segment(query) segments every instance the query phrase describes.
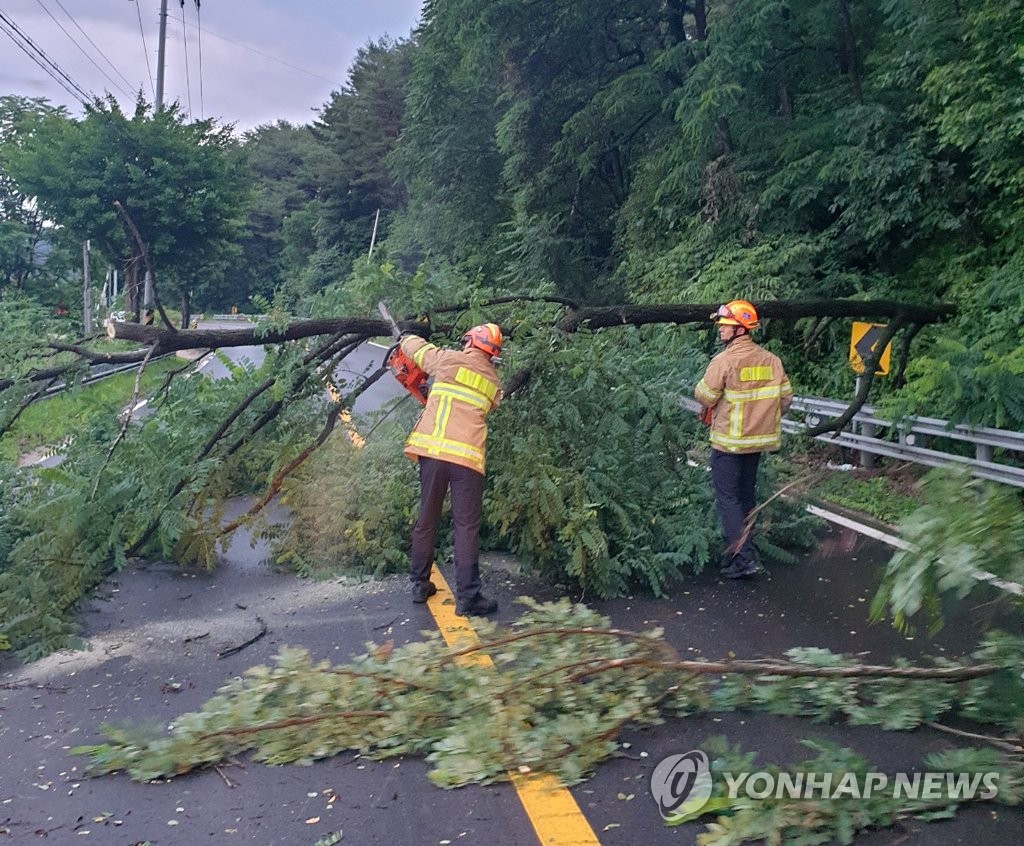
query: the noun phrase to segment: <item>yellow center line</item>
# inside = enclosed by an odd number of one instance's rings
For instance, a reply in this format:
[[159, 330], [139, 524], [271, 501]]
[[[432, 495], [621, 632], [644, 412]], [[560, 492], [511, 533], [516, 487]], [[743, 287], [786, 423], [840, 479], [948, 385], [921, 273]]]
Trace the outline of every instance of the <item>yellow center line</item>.
[[[601, 846], [599, 841], [569, 790], [555, 777], [549, 774], [508, 772], [510, 779], [542, 846]], [[429, 599], [427, 605], [446, 643], [453, 648], [462, 648], [478, 644], [479, 640], [468, 619], [455, 613], [455, 600], [449, 585], [435, 565], [431, 578], [437, 587], [437, 593]], [[492, 659], [483, 652], [475, 652], [457, 659], [464, 664], [493, 667]], [[352, 425], [350, 416], [346, 410], [341, 415], [352, 441], [358, 448], [366, 443]], [[328, 380], [328, 391], [335, 386]]]
[[[350, 440], [356, 447], [363, 447], [365, 444], [365, 440], [352, 423], [351, 410], [345, 409], [340, 412], [339, 416]], [[329, 377], [325, 377], [325, 383], [327, 392], [334, 403], [339, 403], [342, 398], [340, 392]]]
[[[545, 846], [600, 846], [600, 843], [569, 790], [554, 776], [547, 774], [509, 772], [509, 777], [541, 843]], [[427, 605], [446, 643], [453, 648], [463, 648], [479, 644], [479, 640], [468, 619], [455, 614], [455, 602], [451, 589], [438, 568], [434, 566], [431, 578], [439, 590], [428, 601]], [[483, 652], [475, 652], [457, 659], [466, 664], [493, 667], [492, 659]]]

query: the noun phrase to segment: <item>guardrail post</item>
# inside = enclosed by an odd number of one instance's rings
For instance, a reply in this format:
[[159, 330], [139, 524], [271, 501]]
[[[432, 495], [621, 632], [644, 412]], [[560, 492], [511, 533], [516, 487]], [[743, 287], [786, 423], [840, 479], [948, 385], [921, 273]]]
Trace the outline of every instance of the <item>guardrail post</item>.
[[[874, 437], [877, 431], [877, 425], [863, 421], [858, 421], [854, 417], [854, 431], [858, 431], [863, 437]], [[876, 465], [875, 457], [872, 453], [866, 450], [860, 450], [860, 463], [863, 468], [871, 469]], [[858, 375], [855, 380], [855, 396], [859, 395], [862, 384], [863, 376]]]
[[992, 462], [993, 458], [993, 448], [990, 444], [976, 444], [976, 461]]
[[[876, 466], [876, 456], [872, 453], [866, 450], [860, 450], [860, 463], [862, 467], [870, 469]], [[872, 423], [862, 421], [859, 425], [860, 433], [864, 436], [873, 438], [876, 434], [878, 427]]]

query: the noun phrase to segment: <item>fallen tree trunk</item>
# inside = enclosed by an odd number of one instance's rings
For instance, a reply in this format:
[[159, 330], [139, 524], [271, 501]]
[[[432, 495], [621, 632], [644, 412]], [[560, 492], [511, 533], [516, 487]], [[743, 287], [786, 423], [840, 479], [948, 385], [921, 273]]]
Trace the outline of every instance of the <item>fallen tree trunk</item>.
[[[384, 320], [342, 317], [334, 318], [296, 320], [279, 329], [256, 326], [234, 329], [170, 330], [153, 325], [112, 322], [107, 333], [113, 339], [128, 340], [156, 346], [161, 353], [187, 349], [206, 349], [279, 343], [323, 335], [357, 335], [368, 337], [391, 336], [390, 326]], [[423, 332], [423, 324], [414, 324], [407, 329]]]
[[[156, 345], [161, 352], [286, 342], [314, 336], [340, 333], [362, 335], [366, 337], [388, 337], [391, 328], [384, 320], [345, 317], [296, 320], [281, 328], [251, 327], [232, 329], [173, 330], [134, 323], [111, 323], [108, 331], [109, 337]], [[759, 313], [765, 319], [794, 320], [809, 317], [876, 319], [901, 318], [905, 324], [925, 325], [942, 322], [956, 313], [953, 305], [919, 306], [884, 300], [841, 300], [787, 300], [756, 303]], [[651, 304], [570, 309], [556, 324], [561, 331], [572, 333], [583, 327], [594, 329], [625, 325], [674, 324], [706, 324], [718, 304]], [[401, 330], [427, 336], [432, 327], [419, 321], [407, 320], [398, 323]], [[508, 303], [511, 298], [504, 298], [485, 305], [494, 305]]]
[[[956, 307], [945, 303], [932, 306], [914, 305], [885, 300], [830, 299], [826, 300], [787, 300], [754, 302], [761, 319], [795, 320], [808, 317], [850, 318], [867, 319], [901, 318], [907, 323], [923, 325], [942, 322], [955, 314]], [[693, 323], [708, 323], [711, 314], [717, 310], [719, 304], [650, 304], [584, 308], [569, 312], [557, 325], [563, 331], [574, 332], [583, 326], [593, 329], [622, 325], [644, 325], [658, 323], [688, 324]]]

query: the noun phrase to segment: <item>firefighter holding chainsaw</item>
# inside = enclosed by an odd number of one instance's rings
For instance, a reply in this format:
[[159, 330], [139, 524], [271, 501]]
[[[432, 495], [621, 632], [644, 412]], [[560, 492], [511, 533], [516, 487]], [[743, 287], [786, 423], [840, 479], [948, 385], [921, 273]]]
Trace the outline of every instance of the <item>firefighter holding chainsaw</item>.
[[781, 444], [781, 418], [792, 402], [792, 389], [780, 359], [754, 343], [750, 334], [759, 324], [756, 308], [747, 300], [734, 300], [722, 306], [710, 317], [717, 325], [724, 349], [713, 358], [695, 390], [695, 398], [705, 407], [701, 418], [710, 426], [711, 468], [717, 508], [728, 547], [721, 569], [721, 576], [732, 579], [752, 576], [759, 570], [749, 518], [755, 507], [756, 477], [762, 452], [777, 450]]
[[400, 339], [401, 352], [433, 379], [424, 409], [406, 443], [405, 454], [418, 462], [421, 487], [419, 516], [412, 531], [410, 573], [414, 603], [423, 603], [437, 591], [430, 579], [436, 531], [446, 493], [450, 488], [454, 535], [457, 613], [464, 616], [492, 614], [497, 610], [497, 602], [482, 595], [478, 559], [485, 465], [486, 417], [501, 402], [501, 384], [495, 365], [504, 344], [500, 327], [492, 322], [473, 327], [462, 338], [462, 351], [442, 349], [416, 336], [406, 335]]

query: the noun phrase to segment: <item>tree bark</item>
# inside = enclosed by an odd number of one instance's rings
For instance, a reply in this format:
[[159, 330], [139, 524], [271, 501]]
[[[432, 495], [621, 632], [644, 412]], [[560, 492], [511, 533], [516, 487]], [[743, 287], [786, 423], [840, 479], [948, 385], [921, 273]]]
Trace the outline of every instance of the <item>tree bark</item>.
[[858, 103], [863, 102], [862, 91], [855, 38], [850, 9], [849, 0], [837, 0], [838, 11], [840, 23], [842, 46], [842, 51], [844, 70], [849, 74], [853, 93]]
[[[270, 329], [262, 327], [173, 331], [156, 326], [113, 322], [108, 330], [110, 337], [151, 345], [156, 344], [161, 352], [277, 343], [315, 336], [341, 333], [374, 337], [390, 336], [391, 328], [383, 319], [341, 317], [297, 320], [283, 326]], [[817, 317], [872, 319], [902, 317], [905, 322], [926, 325], [944, 321], [955, 313], [955, 306], [944, 304], [932, 306], [914, 305], [885, 300], [789, 300], [755, 303], [761, 317], [788, 320]], [[707, 324], [719, 304], [662, 304], [626, 305], [572, 309], [556, 324], [561, 331], [572, 333], [584, 327], [594, 329], [624, 325], [637, 326], [662, 323], [687, 324]], [[427, 337], [432, 327], [419, 321], [405, 320], [398, 323], [402, 331]]]
[[[942, 322], [956, 313], [955, 306], [941, 303], [934, 306], [913, 305], [886, 300], [861, 300], [835, 299], [831, 300], [785, 300], [754, 303], [762, 319], [794, 320], [809, 317], [852, 318], [865, 319], [902, 317], [906, 322], [925, 325]], [[655, 323], [673, 323], [678, 324], [709, 323], [711, 314], [717, 310], [719, 304], [675, 304], [623, 305], [579, 309], [568, 313], [556, 326], [564, 332], [574, 332], [583, 326], [594, 329], [620, 325], [645, 325]]]
[[[344, 317], [297, 320], [279, 328], [270, 329], [260, 326], [235, 329], [214, 329], [173, 331], [157, 326], [149, 326], [133, 323], [111, 323], [108, 334], [111, 338], [136, 341], [148, 345], [156, 345], [162, 353], [186, 349], [202, 349], [278, 343], [322, 335], [353, 334], [369, 337], [391, 336], [390, 326], [384, 320]], [[421, 333], [425, 330], [423, 324], [406, 322], [399, 325], [402, 330]]]

